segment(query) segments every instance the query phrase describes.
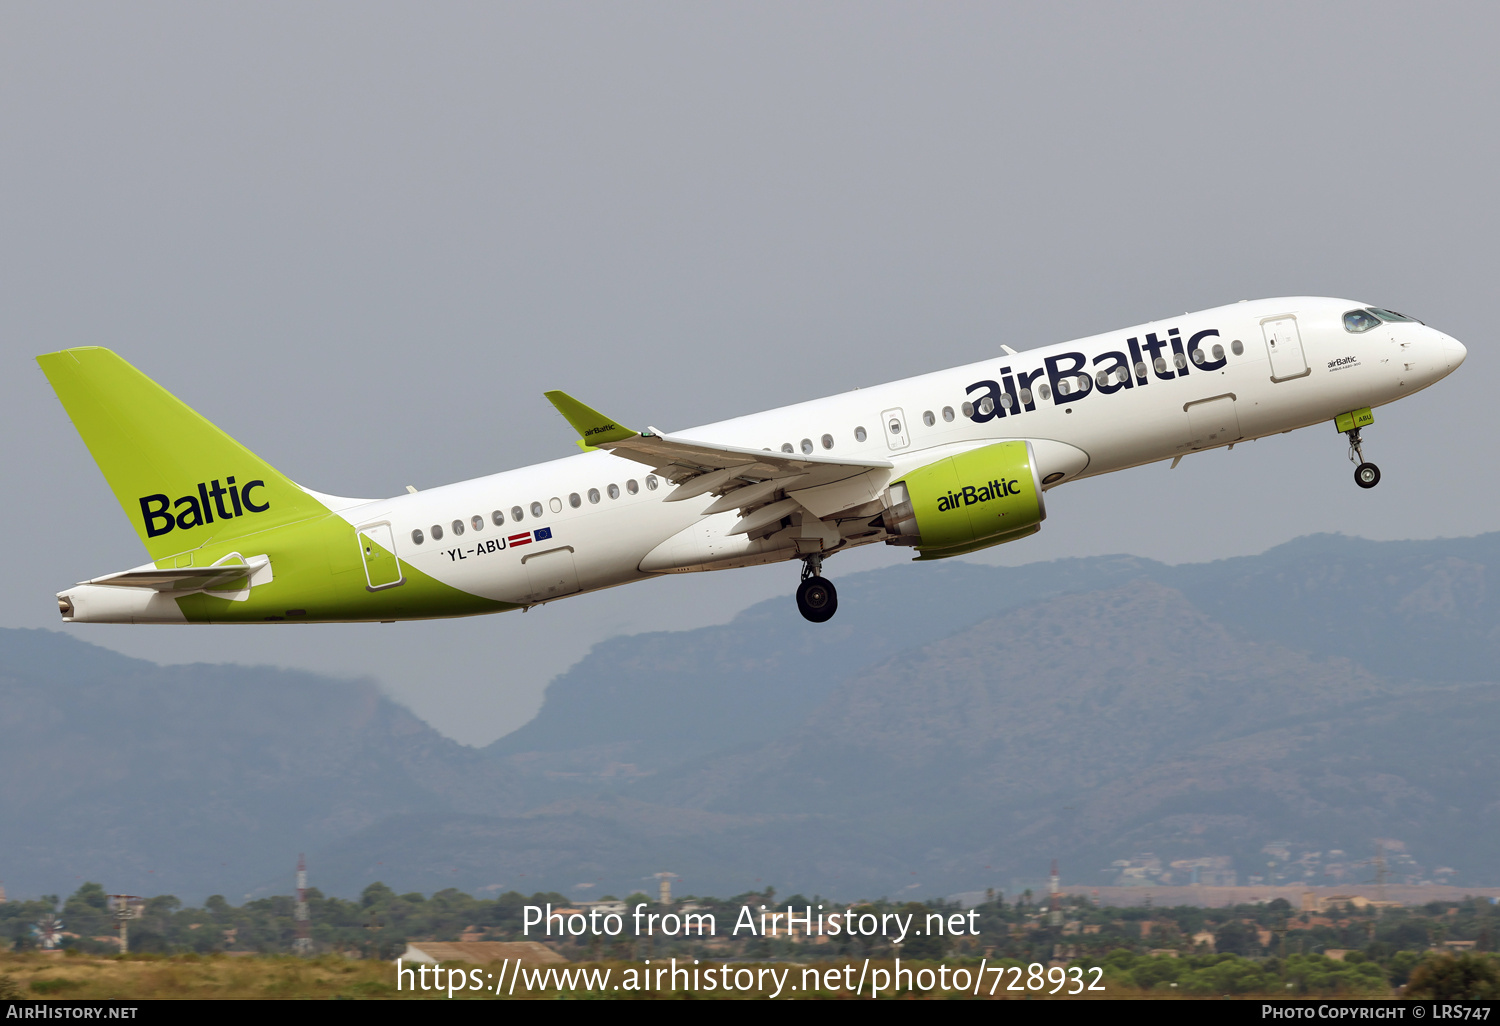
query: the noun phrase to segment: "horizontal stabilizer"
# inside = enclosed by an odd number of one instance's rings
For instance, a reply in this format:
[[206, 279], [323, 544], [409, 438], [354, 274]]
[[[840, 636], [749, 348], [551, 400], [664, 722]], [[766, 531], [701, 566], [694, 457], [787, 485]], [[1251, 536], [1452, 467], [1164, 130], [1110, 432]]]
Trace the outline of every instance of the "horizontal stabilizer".
[[262, 581], [257, 578], [268, 577], [269, 561], [266, 556], [257, 556], [243, 562], [218, 564], [213, 566], [161, 568], [147, 566], [119, 572], [80, 583], [87, 585], [136, 588], [147, 588], [161, 592], [183, 592], [237, 590]]

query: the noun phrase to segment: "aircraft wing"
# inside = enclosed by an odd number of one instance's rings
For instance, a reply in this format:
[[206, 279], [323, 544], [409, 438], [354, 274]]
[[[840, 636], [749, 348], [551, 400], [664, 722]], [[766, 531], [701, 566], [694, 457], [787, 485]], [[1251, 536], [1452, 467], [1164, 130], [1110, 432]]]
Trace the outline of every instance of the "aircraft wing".
[[[743, 448], [666, 435], [651, 427], [640, 433], [621, 426], [564, 393], [552, 390], [545, 395], [581, 435], [580, 445], [584, 449], [602, 449], [643, 464], [678, 487], [664, 501], [678, 501], [709, 493], [722, 497], [705, 509], [705, 515], [735, 509], [748, 510], [788, 504], [784, 513], [799, 505], [809, 509], [809, 503], [775, 498], [788, 491], [816, 496], [811, 505], [827, 505], [828, 500], [849, 491], [849, 506], [865, 502], [882, 486], [894, 464], [881, 460], [857, 460]], [[843, 482], [854, 483], [852, 490], [824, 488]], [[868, 477], [867, 488], [853, 480]], [[810, 510], [820, 517], [834, 511]]]

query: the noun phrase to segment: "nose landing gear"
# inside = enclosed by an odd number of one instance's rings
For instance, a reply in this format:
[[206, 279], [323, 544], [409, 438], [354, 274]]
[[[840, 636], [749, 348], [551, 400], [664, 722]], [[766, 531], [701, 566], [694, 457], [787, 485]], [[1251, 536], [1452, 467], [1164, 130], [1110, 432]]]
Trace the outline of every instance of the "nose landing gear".
[[1349, 460], [1357, 464], [1354, 474], [1357, 485], [1364, 489], [1372, 488], [1380, 482], [1380, 470], [1375, 464], [1365, 461], [1362, 450], [1361, 429], [1373, 423], [1374, 419], [1372, 410], [1367, 407], [1338, 415], [1334, 421], [1337, 431], [1349, 435]]
[[1364, 460], [1360, 432], [1360, 428], [1356, 427], [1349, 431], [1349, 460], [1357, 464], [1354, 474], [1355, 480], [1358, 486], [1365, 489], [1373, 488], [1379, 483], [1381, 475], [1378, 466]]
[[804, 618], [813, 623], [824, 623], [836, 613], [838, 604], [836, 587], [821, 575], [822, 556], [819, 552], [803, 557], [802, 579], [796, 593], [796, 600], [799, 611]]

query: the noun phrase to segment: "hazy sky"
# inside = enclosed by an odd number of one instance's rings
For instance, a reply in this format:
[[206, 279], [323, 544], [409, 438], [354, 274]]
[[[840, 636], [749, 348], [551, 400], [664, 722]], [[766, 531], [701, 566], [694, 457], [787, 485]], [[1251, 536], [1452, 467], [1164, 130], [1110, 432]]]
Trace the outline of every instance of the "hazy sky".
[[[145, 560], [140, 545], [32, 357], [75, 345], [108, 345], [299, 482], [342, 495], [383, 496], [571, 454], [574, 435], [540, 395], [562, 387], [626, 422], [672, 430], [834, 392], [1244, 298], [1291, 294], [1343, 295], [1413, 313], [1469, 345], [1468, 363], [1436, 388], [1378, 412], [1366, 449], [1385, 477], [1372, 493], [1355, 488], [1341, 437], [1319, 428], [1061, 488], [1040, 536], [973, 557], [999, 563], [1125, 551], [1174, 562], [1252, 553], [1311, 531], [1412, 539], [1495, 530], [1495, 313], [1500, 15], [1493, 4], [380, 4], [8, 4], [0, 9], [0, 388], [7, 553], [0, 625], [57, 627], [56, 590]], [[550, 678], [608, 635], [722, 622], [753, 601], [794, 590], [799, 565], [652, 581], [519, 614], [438, 623], [216, 628], [68, 626], [74, 636], [159, 661], [266, 662], [376, 678], [451, 737], [482, 744], [529, 718]], [[830, 577], [907, 558], [883, 547], [830, 560]]]

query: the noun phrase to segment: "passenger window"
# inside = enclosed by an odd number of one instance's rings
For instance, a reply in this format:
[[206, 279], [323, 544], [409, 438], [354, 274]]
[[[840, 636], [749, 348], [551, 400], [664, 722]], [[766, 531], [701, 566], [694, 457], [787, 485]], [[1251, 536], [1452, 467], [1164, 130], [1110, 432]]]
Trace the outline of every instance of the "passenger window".
[[867, 435], [865, 428], [859, 425], [854, 432], [854, 436], [857, 442], [862, 443], [866, 441]]
[[1031, 390], [1028, 388], [1023, 388], [1019, 390], [1018, 398], [1023, 405], [1028, 405], [1032, 403], [1033, 397]]
[[1244, 351], [1244, 347], [1242, 341], [1237, 339], [1232, 341], [1231, 346], [1231, 352], [1236, 356], [1242, 355]]
[[611, 483], [607, 489], [607, 493], [612, 500], [620, 498], [620, 490], [618, 485]]
[[1008, 393], [1002, 393], [1000, 397], [1000, 405], [1007, 410], [1011, 409], [1014, 403], [1012, 396]]
[[523, 509], [518, 506], [512, 508], [511, 513], [512, 520], [516, 522], [520, 522], [524, 520]]
[[1221, 344], [1215, 344], [1213, 347], [1212, 354], [1215, 362], [1224, 360], [1225, 356], [1224, 350]]
[[543, 514], [543, 507], [540, 501], [531, 503], [530, 510], [533, 517], [540, 518]]
[[1185, 368], [1187, 361], [1185, 355], [1181, 353], [1175, 353], [1173, 359], [1174, 366], [1180, 370]]
[[1109, 378], [1108, 373], [1102, 370], [1096, 373], [1095, 379], [1098, 386], [1103, 387], [1109, 383]]
[[552, 497], [549, 501], [549, 506], [554, 514], [561, 513], [563, 504], [562, 501], [559, 497]]
[[471, 527], [477, 532], [483, 530], [485, 523], [484, 518], [480, 515], [476, 515], [471, 518]]
[[952, 422], [955, 416], [953, 408], [945, 406], [942, 411], [942, 417], [945, 422]]
[[[1059, 381], [1057, 388], [1057, 393], [1061, 396], [1068, 395], [1072, 390], [1072, 386], [1069, 379], [1064, 378]], [[1159, 357], [1157, 362], [1162, 363]]]
[[600, 501], [601, 495], [597, 488], [590, 488], [587, 494], [590, 504], [596, 504]]
[[974, 407], [972, 403], [968, 402], [964, 402], [961, 406], [961, 411], [966, 418], [972, 417], [974, 412]]
[[437, 541], [443, 539], [443, 528], [439, 525], [432, 525], [430, 532], [433, 540]]
[[464, 532], [464, 526], [462, 520], [454, 520], [451, 525], [454, 536], [461, 536]]
[[1201, 366], [1206, 362], [1206, 358], [1202, 350], [1195, 348], [1192, 352], [1192, 358], [1194, 363]]
[[1042, 383], [1038, 385], [1037, 391], [1037, 395], [1044, 401], [1051, 398], [1051, 391], [1050, 386], [1046, 383]]
[[1141, 378], [1145, 378], [1147, 373], [1147, 367], [1144, 361], [1136, 361], [1134, 365], [1134, 369], [1136, 377]]
[[656, 490], [658, 486], [658, 480], [655, 475], [648, 475], [645, 480], [648, 490]]
[[923, 413], [923, 421], [925, 426], [930, 427], [934, 426], [936, 421], [934, 413], [930, 410]]
[[1158, 374], [1166, 373], [1167, 365], [1165, 359], [1161, 357], [1156, 357], [1152, 364]]
[[994, 408], [994, 404], [991, 397], [987, 396], [980, 401], [978, 408], [981, 414], [988, 415], [992, 413]]
[[[568, 500], [571, 507], [576, 509], [580, 507], [581, 503], [581, 499], [578, 493], [570, 493]], [[593, 495], [597, 496], [596, 490]]]
[[814, 447], [813, 442], [809, 438], [804, 438], [800, 444], [801, 451], [805, 454], [812, 454]]
[[639, 489], [638, 482], [634, 479], [629, 479], [626, 484], [626, 489], [629, 494], [634, 495], [638, 493]]
[[790, 442], [782, 443], [781, 452], [790, 454], [795, 452], [794, 448]]
[[419, 529], [414, 529], [411, 533], [412, 542], [416, 545], [421, 545], [424, 541], [424, 533]]
[[826, 450], [832, 450], [834, 443], [833, 435], [826, 433], [822, 435], [821, 440], [822, 447]]
[[497, 526], [503, 525], [505, 521], [504, 513], [500, 510], [496, 510], [491, 514], [493, 523]]

